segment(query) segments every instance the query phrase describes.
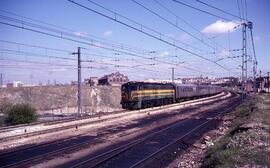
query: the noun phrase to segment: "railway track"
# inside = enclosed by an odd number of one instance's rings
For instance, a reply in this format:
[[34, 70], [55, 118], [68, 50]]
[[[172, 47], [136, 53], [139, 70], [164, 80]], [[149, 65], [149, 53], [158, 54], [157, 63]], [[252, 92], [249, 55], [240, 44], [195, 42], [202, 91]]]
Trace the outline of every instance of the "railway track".
[[[102, 141], [102, 139], [96, 139], [94, 140], [90, 138], [91, 139], [86, 139], [85, 141], [77, 142], [79, 141], [70, 142], [72, 143], [66, 146], [68, 147], [63, 147], [63, 146], [67, 145], [65, 143], [61, 142], [62, 144], [62, 148], [61, 145], [59, 148], [49, 152], [37, 155], [34, 157], [28, 158], [22, 159], [24, 158], [20, 158], [21, 160], [17, 162], [15, 161], [14, 163], [10, 164], [4, 164], [3, 161], [0, 165], [4, 167], [11, 167], [15, 166], [15, 167], [19, 165], [19, 167], [26, 167], [30, 165], [35, 162], [39, 162], [43, 160], [45, 158], [51, 158], [55, 156], [57, 156], [63, 153], [74, 151], [78, 150], [80, 148], [84, 148], [84, 146], [86, 146], [92, 143], [97, 143], [97, 141]], [[121, 151], [120, 153], [125, 151], [137, 144], [141, 143], [144, 141], [142, 140], [147, 141], [147, 138], [142, 139], [144, 140], [141, 139], [137, 141], [130, 143], [118, 148], [118, 150], [116, 150], [114, 148], [115, 153], [117, 151]], [[149, 135], [146, 136], [149, 138], [150, 138], [155, 135], [162, 132], [161, 130], [163, 130], [164, 131], [174, 127], [175, 126], [169, 126], [151, 134], [151, 136]], [[5, 160], [3, 159], [7, 158], [13, 154], [11, 153], [8, 154], [0, 155], [0, 160]], [[38, 147], [41, 147], [40, 150], [45, 149], [46, 149], [46, 143], [45, 146], [41, 145], [42, 146], [35, 146], [36, 150], [38, 150]], [[28, 149], [26, 149], [20, 151], [23, 153]], [[113, 156], [115, 156], [111, 154], [113, 153], [110, 154]], [[188, 119], [183, 120], [184, 121]], [[197, 120], [198, 119], [194, 120], [197, 121]], [[87, 167], [89, 166], [88, 164]]]
[[[115, 167], [119, 168], [124, 167], [134, 168], [141, 167], [154, 167], [153, 165], [149, 166], [150, 162], [156, 159], [161, 157], [157, 156], [167, 152], [170, 148], [174, 148], [184, 141], [184, 139], [193, 134], [199, 134], [202, 129], [214, 121], [215, 120], [207, 120], [208, 117], [214, 117], [218, 118], [225, 113], [234, 109], [238, 104], [238, 102], [232, 106], [222, 111], [216, 111], [214, 116], [212, 112], [206, 115], [202, 116], [198, 119], [186, 119], [180, 122], [174, 124], [168, 127], [153, 133], [147, 136], [137, 140], [133, 141], [122, 146], [118, 147], [106, 152], [90, 158], [72, 166], [72, 168], [83, 167], [91, 168], [96, 167]], [[185, 125], [186, 130], [179, 129]]]
[[[172, 104], [164, 106], [157, 107], [139, 110], [131, 111], [124, 110], [108, 114], [103, 114], [94, 116], [79, 118], [81, 119], [71, 119], [63, 121], [58, 121], [46, 123], [41, 123], [28, 125], [8, 127], [7, 129], [2, 128], [1, 130], [0, 128], [0, 133], [2, 136], [0, 139], [0, 143], [5, 141], [16, 140], [22, 138], [34, 136], [53, 132], [70, 129], [74, 129], [99, 122], [103, 122], [109, 120], [109, 119], [113, 119], [130, 115], [130, 113], [149, 113], [153, 111], [160, 110], [164, 110], [170, 108], [181, 106], [186, 107], [184, 106], [194, 105], [192, 106], [197, 105], [203, 103], [204, 101], [207, 102], [223, 97], [226, 93], [221, 93], [221, 94], [210, 97], [202, 98], [180, 103]], [[11, 132], [16, 135], [8, 136], [9, 135], [7, 134]], [[40, 130], [39, 130], [38, 127], [45, 127]]]
[[[68, 141], [74, 139], [74, 137], [79, 137], [84, 135], [81, 134], [79, 135], [74, 136], [67, 138], [58, 140], [54, 140], [49, 142], [45, 142], [37, 144], [30, 144], [26, 146], [21, 146], [14, 148], [9, 149], [4, 151], [0, 151], [0, 155], [10, 154], [18, 152], [23, 151], [34, 148], [38, 148], [41, 146], [48, 146], [54, 144], [60, 143], [63, 141]], [[31, 136], [35, 135], [44, 134], [44, 132], [42, 131], [40, 132], [35, 132], [34, 134], [30, 133]], [[211, 99], [218, 98], [219, 98], [225, 95], [220, 94], [222, 95], [217, 95], [212, 97]], [[143, 114], [144, 113], [150, 112], [149, 110], [145, 109], [146, 110], [139, 112]], [[75, 126], [70, 126], [65, 128], [69, 129], [67, 128], [71, 128], [75, 129], [77, 127]], [[22, 138], [19, 135], [17, 136], [13, 136], [12, 139], [18, 138]], [[94, 122], [90, 122], [92, 123], [83, 123], [83, 125], [94, 124]], [[46, 132], [50, 132], [58, 130], [58, 128], [55, 130], [46, 130]], [[194, 100], [191, 102], [195, 103], [200, 101], [199, 100]], [[100, 122], [108, 120], [107, 118], [106, 120], [101, 120], [95, 122]], [[182, 104], [182, 105], [186, 108], [189, 107]], [[25, 137], [30, 134], [25, 134], [27, 135], [22, 135]], [[127, 114], [124, 116], [128, 116], [131, 114]], [[212, 102], [213, 101], [208, 102], [211, 104]], [[60, 128], [59, 130], [61, 130], [64, 128]], [[195, 108], [196, 108], [196, 106], [192, 106]], [[175, 105], [174, 106], [170, 105], [170, 106], [174, 107]], [[208, 103], [204, 104], [207, 105], [207, 104]], [[162, 107], [161, 110], [163, 109]], [[193, 109], [188, 109], [191, 110]], [[119, 117], [114, 117], [117, 118]], [[204, 99], [206, 99], [205, 97]], [[111, 117], [110, 119], [112, 119]], [[209, 98], [208, 99], [209, 101]]]
[[[71, 118], [61, 120], [45, 122], [41, 122], [25, 124], [18, 125], [12, 126], [0, 127], [0, 134], [3, 134], [7, 132], [11, 132], [17, 130], [22, 130], [24, 131], [21, 131], [25, 133], [25, 129], [31, 131], [30, 127], [43, 127], [48, 126], [55, 125], [72, 122], [78, 122], [83, 121], [88, 119], [99, 118], [112, 114], [112, 113], [99, 113], [101, 114], [97, 114], [88, 116], [83, 116]], [[119, 110], [121, 111], [117, 111], [113, 112], [113, 114], [120, 114], [122, 113], [129, 112], [126, 110]], [[0, 142], [2, 139], [3, 138], [0, 138]], [[26, 130], [26, 135], [27, 133], [27, 131]]]

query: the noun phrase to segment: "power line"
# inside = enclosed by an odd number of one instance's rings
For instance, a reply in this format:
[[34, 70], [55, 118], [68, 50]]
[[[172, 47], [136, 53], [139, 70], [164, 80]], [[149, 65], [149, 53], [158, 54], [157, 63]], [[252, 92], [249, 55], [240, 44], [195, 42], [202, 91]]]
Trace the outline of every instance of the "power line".
[[[200, 55], [183, 48], [178, 46], [173, 43], [171, 43], [165, 40], [161, 39], [161, 38], [146, 32], [141, 29], [139, 29], [133, 26], [121, 21], [117, 20], [117, 18], [114, 18], [103, 13], [99, 12], [95, 10], [85, 6], [72, 0], [67, 0], [70, 2], [83, 8], [93, 12], [104, 17], [119, 23], [125, 26], [142, 33], [151, 37], [155, 39], [163, 42], [167, 44], [182, 50], [191, 54], [213, 63], [217, 65], [223, 69], [227, 71], [231, 71], [229, 70], [223, 66], [219, 64], [214, 61]], [[88, 0], [89, 2], [93, 3], [92, 1]], [[114, 12], [115, 14], [117, 13], [115, 12]], [[101, 6], [100, 4], [99, 6]], [[104, 8], [103, 6], [102, 8]], [[108, 8], [107, 10], [109, 10]]]
[[[20, 24], [23, 23], [21, 26], [18, 26], [13, 24], [2, 22], [1, 23], [6, 25], [15, 27], [24, 29], [25, 30], [31, 31], [42, 34], [47, 35], [54, 37], [57, 37], [63, 39], [69, 40], [74, 42], [78, 42], [84, 44], [90, 45], [95, 47], [104, 49], [112, 51], [117, 51], [122, 53], [127, 54], [127, 52], [120, 51], [113, 48], [112, 49], [107, 47], [103, 47], [98, 45], [93, 44], [93, 40], [89, 40], [92, 42], [90, 43], [84, 42], [77, 40], [69, 38], [62, 36], [66, 34], [66, 33], [64, 33], [59, 30], [52, 29], [47, 27], [42, 27], [44, 26], [37, 25], [30, 23], [27, 22], [28, 25], [33, 26], [37, 28], [46, 29], [44, 30], [55, 32], [61, 34], [59, 35], [53, 34], [45, 32], [38, 30], [25, 27], [26, 22], [25, 21], [21, 21], [16, 19], [0, 15], [0, 17], [3, 17], [8, 19], [8, 20], [16, 22]], [[132, 55], [135, 56], [139, 57], [139, 55], [135, 54]], [[183, 67], [184, 68], [192, 70], [191, 68]], [[74, 35], [67, 34], [68, 36], [72, 36]], [[141, 56], [140, 56], [142, 58], [146, 58]]]
[[[141, 31], [143, 31], [143, 29], [145, 29], [154, 33], [160, 37], [158, 38], [165, 37], [168, 39], [170, 39], [174, 42], [172, 43], [178, 42], [180, 44], [191, 47], [191, 48], [199, 50], [203, 50], [198, 48], [197, 48], [186, 43], [184, 43], [178, 40], [164, 34], [158, 31], [148, 27], [123, 15], [116, 12], [101, 5], [91, 0], [87, 0], [88, 2], [97, 6], [112, 13], [115, 16], [113, 17], [108, 16], [111, 18], [111, 19], [117, 22], [120, 20], [118, 18], [120, 17], [133, 23], [140, 27], [135, 29], [137, 29]], [[82, 7], [84, 6], [72, 0], [68, 0], [68, 1]], [[95, 10], [91, 11], [94, 12], [98, 12]], [[89, 9], [91, 9], [85, 6], [83, 7], [85, 7]], [[99, 11], [97, 14], [99, 13], [102, 14]], [[134, 25], [133, 27], [135, 28]]]
[[58, 30], [53, 28], [47, 27], [40, 25], [28, 22], [23, 20], [19, 20], [15, 18], [13, 18], [6, 16], [0, 15], [0, 19], [1, 17], [2, 19], [17, 23], [21, 25], [21, 27], [29, 26], [32, 27], [43, 30], [49, 31], [55, 33], [60, 34], [61, 37], [63, 37], [65, 36], [79, 38], [83, 40], [90, 41], [92, 43], [97, 42], [95, 43], [99, 43], [103, 45], [109, 46], [113, 48], [117, 47], [118, 48], [124, 49], [130, 51], [138, 53], [145, 53], [145, 51], [142, 52], [134, 50], [128, 47], [124, 47], [123, 45], [108, 43], [110, 42], [104, 42], [93, 39], [88, 38], [84, 36], [78, 36], [74, 34], [74, 32], [71, 33], [62, 31], [63, 30]]
[[[4, 60], [12, 62], [24, 63], [37, 64], [45, 65], [56, 66], [61, 66], [70, 67], [74, 67], [74, 68], [71, 69], [73, 69], [76, 67], [74, 66], [76, 65], [64, 64], [60, 64], [45, 62], [35, 61], [23, 60], [19, 60], [9, 59], [4, 58], [0, 59], [0, 60]], [[16, 65], [19, 66], [21, 65]]]
[[[216, 50], [216, 48], [215, 47], [210, 45], [204, 41], [192, 34], [178, 26], [178, 24], [176, 24], [170, 21], [164, 17], [163, 17], [157, 13], [152, 10], [148, 8], [142, 4], [135, 0], [131, 0], [135, 3], [148, 11], [158, 17], [165, 21], [171, 25], [175, 27], [189, 35], [194, 38], [200, 42], [213, 49], [214, 50]], [[222, 55], [222, 52], [221, 51], [217, 49], [218, 53], [219, 51]], [[229, 49], [225, 49], [227, 48], [222, 47], [223, 49], [227, 50]], [[205, 36], [204, 34], [199, 31], [199, 32]], [[160, 3], [158, 2], [155, 0], [155, 2]], [[215, 44], [217, 44], [216, 42]]]
[[67, 60], [75, 61], [78, 59], [73, 58], [63, 57], [53, 56], [40, 54], [28, 52], [20, 51], [5, 49], [1, 49], [0, 47], [0, 51], [7, 52], [17, 53], [33, 57], [37, 57], [50, 58], [54, 58], [58, 59]]
[[241, 8], [240, 7], [239, 0], [237, 0], [238, 13], [241, 20], [242, 22], [243, 18], [243, 17], [241, 13]]
[[[69, 54], [73, 52], [70, 50], [65, 50], [53, 48], [46, 47], [38, 45], [35, 45], [23, 43], [15, 42], [11, 41], [3, 40], [0, 39], [0, 42], [4, 43], [13, 44], [24, 46], [35, 48], [37, 48], [42, 49], [55, 51], [60, 52], [68, 53]], [[88, 56], [98, 56], [108, 58], [114, 58], [114, 57], [102, 54], [90, 53], [83, 53], [83, 55]], [[90, 49], [89, 51], [91, 51]]]
[[[1, 60], [5, 60], [15, 62], [19, 62], [19, 63], [23, 62], [27, 63], [40, 64], [54, 66], [64, 66], [71, 67], [69, 66], [75, 67], [71, 69], [76, 69], [75, 66], [76, 65], [57, 64], [53, 63], [40, 62], [36, 61], [22, 60], [18, 60], [6, 59], [2, 58]], [[103, 61], [86, 60], [82, 60], [81, 62], [90, 63], [95, 63], [103, 65], [110, 65], [116, 67], [122, 67], [134, 69], [134, 67], [128, 67], [130, 66], [116, 64], [103, 62]], [[12, 50], [0, 49], [0, 51], [15, 53], [19, 53], [21, 54], [30, 56], [35, 57], [35, 53], [24, 52], [20, 51]], [[136, 68], [138, 69], [146, 71], [156, 72], [160, 72], [158, 71], [142, 68]], [[98, 69], [95, 67], [89, 67], [83, 66], [80, 68], [85, 68]], [[49, 58], [51, 56], [41, 55], [37, 55], [42, 57], [44, 56]], [[77, 59], [72, 59], [73, 61], [76, 60], [77, 62]]]
[[173, 1], [184, 6], [191, 8], [195, 10], [198, 10], [199, 11], [207, 14], [213, 16], [227, 21], [231, 21], [232, 20], [218, 15], [217, 15], [204, 10], [194, 7], [185, 3], [181, 2], [177, 0], [171, 0]]
[[[136, 54], [119, 50], [113, 49], [107, 47], [101, 46], [95, 44], [82, 41], [81, 41], [74, 39], [66, 37], [59, 35], [49, 33], [34, 29], [30, 28], [27, 28], [23, 26], [20, 26], [0, 21], [0, 25], [1, 24], [9, 26], [26, 30], [37, 33], [53, 37], [61, 39], [69, 40], [70, 41], [80, 43], [85, 45], [92, 46], [103, 49], [112, 51], [137, 57], [145, 59], [151, 60], [151, 58], [146, 57]], [[207, 73], [205, 72], [199, 71], [188, 67], [180, 66], [181, 67], [185, 69], [202, 73]], [[158, 60], [154, 60], [156, 61], [172, 65], [178, 66], [180, 65], [176, 64], [164, 61]]]
[[246, 20], [248, 19], [247, 8], [247, 1], [245, 0], [245, 8]]
[[241, 7], [242, 14], [244, 21], [246, 19], [245, 14], [243, 3], [243, 0], [241, 0], [241, 4], [240, 8]]
[[143, 8], [156, 16], [165, 21], [171, 25], [175, 27], [189, 35], [195, 39], [199, 41], [209, 47], [213, 49], [215, 49], [215, 48], [202, 40], [192, 34], [180, 27], [176, 24], [170, 21], [164, 17], [163, 17], [157, 13], [152, 10], [148, 8], [142, 4], [135, 0], [131, 0], [135, 3]]
[[71, 51], [59, 49], [46, 47], [42, 46], [35, 45], [22, 43], [10, 41], [5, 40], [1, 40], [0, 38], [0, 42], [5, 43], [14, 44], [24, 46], [35, 48], [43, 49], [48, 50], [56, 51], [60, 52], [71, 53]]
[[[164, 9], [174, 16], [178, 19], [185, 23], [187, 25], [200, 34], [205, 37], [207, 38], [205, 39], [207, 39], [216, 44], [217, 44], [216, 42], [212, 40], [213, 39], [209, 37], [203, 33], [194, 26], [189, 23], [184, 19], [180, 17], [177, 15], [167, 7], [161, 3], [157, 0], [152, 0], [155, 2]], [[222, 46], [218, 44], [220, 46], [223, 48]]]
[[222, 12], [231, 16], [239, 19], [242, 20], [242, 18], [234, 14], [228, 12], [222, 9], [216, 7], [207, 3], [200, 0], [197, 0], [197, 2], [198, 2], [212, 8]]
[[[179, 66], [177, 64], [173, 64], [168, 62], [161, 61], [164, 63], [168, 63], [169, 64]], [[102, 47], [95, 45], [91, 45], [93, 46], [101, 48]], [[25, 29], [31, 30], [28, 28], [23, 28], [23, 29], [27, 30]], [[66, 39], [68, 38], [63, 38], [63, 36], [60, 38], [68, 40]], [[110, 49], [111, 51], [115, 51], [115, 49]], [[23, 27], [18, 27], [17, 25], [17, 28], [21, 28]], [[35, 31], [37, 33], [38, 33], [36, 29]], [[131, 56], [136, 56], [134, 54]], [[146, 59], [150, 59], [145, 57], [144, 57]], [[185, 67], [181, 66], [179, 67], [183, 67], [183, 68]], [[199, 71], [197, 72], [201, 72], [203, 71]], [[73, 41], [75, 40], [73, 39], [72, 39]], [[50, 28], [49, 30], [51, 30]], [[41, 32], [40, 30], [39, 32]], [[58, 30], [57, 32], [59, 32]], [[190, 68], [189, 70], [191, 70]], [[33, 29], [32, 28], [32, 30], [33, 30]], [[43, 33], [44, 33], [44, 32], [43, 31]], [[46, 33], [45, 32], [45, 34], [46, 34]], [[48, 33], [47, 34], [48, 36]], [[61, 35], [62, 35], [62, 34], [61, 33]], [[78, 42], [78, 41], [77, 40], [77, 42]], [[84, 42], [84, 44], [85, 44], [85, 43]], [[88, 42], [88, 44], [89, 44], [89, 43]], [[104, 49], [104, 48], [103, 47], [103, 49]], [[108, 48], [107, 47], [107, 49], [108, 49]], [[126, 54], [127, 54], [127, 53], [126, 52]], [[138, 56], [138, 55], [137, 54], [137, 56]], [[160, 61], [159, 60], [159, 62], [160, 62]]]
[[[25, 19], [39, 23], [50, 26], [67, 31], [71, 32], [73, 35], [77, 33], [77, 31], [61, 26], [53, 24], [39, 20], [27, 17], [11, 12], [3, 10], [0, 9], [0, 12], [6, 13], [11, 15]], [[139, 48], [132, 46], [127, 45], [119, 42], [106, 39], [98, 37], [93, 35], [88, 35], [88, 34], [86, 35], [96, 39], [103, 41], [105, 43], [112, 44], [119, 47], [129, 49], [134, 48], [134, 50], [139, 51], [140, 49], [141, 53], [149, 52], [149, 51]], [[78, 37], [82, 38], [84, 38], [87, 36], [84, 34]], [[26, 23], [28, 22], [22, 21], [20, 22], [22, 23]]]

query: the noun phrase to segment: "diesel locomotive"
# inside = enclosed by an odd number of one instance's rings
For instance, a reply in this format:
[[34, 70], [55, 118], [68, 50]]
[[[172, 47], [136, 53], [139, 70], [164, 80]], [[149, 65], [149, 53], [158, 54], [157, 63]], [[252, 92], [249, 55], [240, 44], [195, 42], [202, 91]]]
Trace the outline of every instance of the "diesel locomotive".
[[132, 110], [145, 108], [165, 105], [174, 103], [179, 102], [186, 99], [191, 99], [208, 96], [212, 95], [217, 94], [223, 91], [221, 87], [212, 85], [205, 85], [183, 84], [179, 84], [165, 83], [167, 84], [160, 83], [156, 83], [134, 82], [129, 82], [122, 85], [121, 90], [121, 104], [123, 109], [127, 109]]

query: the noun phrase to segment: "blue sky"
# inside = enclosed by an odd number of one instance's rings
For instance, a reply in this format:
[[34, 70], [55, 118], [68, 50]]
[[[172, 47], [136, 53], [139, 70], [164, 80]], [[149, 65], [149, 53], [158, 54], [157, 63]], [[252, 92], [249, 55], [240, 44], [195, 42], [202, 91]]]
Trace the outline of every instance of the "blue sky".
[[[229, 19], [229, 21], [214, 17], [187, 7], [170, 0], [165, 1], [159, 0], [135, 0], [138, 2], [179, 27], [171, 25], [130, 0], [92, 0], [107, 8], [141, 24], [135, 24], [126, 19], [105, 10], [85, 0], [76, 0], [76, 2], [107, 15], [158, 37], [161, 35], [145, 29], [147, 27], [163, 34], [161, 38], [195, 54], [195, 55], [174, 47], [108, 19], [76, 5], [66, 0], [1, 0], [0, 5], [0, 22], [5, 23], [0, 25], [0, 72], [4, 74], [4, 83], [19, 80], [25, 83], [46, 83], [55, 81], [65, 83], [77, 79], [76, 66], [76, 56], [69, 53], [76, 51], [78, 46], [83, 47], [82, 54], [83, 78], [94, 76], [100, 77], [106, 74], [118, 71], [128, 76], [132, 80], [142, 80], [151, 78], [160, 79], [171, 79], [171, 68], [175, 68], [176, 78], [202, 76], [216, 77], [240, 75], [240, 51], [229, 52], [229, 50], [242, 48], [242, 41], [241, 28], [232, 29], [235, 25], [239, 24], [240, 20], [208, 7], [194, 0], [178, 0], [201, 9]], [[268, 54], [270, 50], [268, 46], [270, 40], [269, 21], [268, 21], [270, 2], [266, 0], [239, 0], [240, 5], [247, 3], [247, 18], [254, 23], [253, 32], [258, 62], [258, 69], [264, 72], [270, 71]], [[205, 2], [238, 16], [237, 0], [202, 0]], [[7, 23], [21, 27], [35, 29], [77, 40], [77, 42], [54, 37], [6, 25]], [[176, 19], [176, 17], [160, 6], [157, 1], [176, 14], [180, 19]], [[248, 56], [252, 53], [250, 42], [248, 39]], [[225, 67], [226, 71], [212, 62], [215, 61]], [[45, 30], [38, 27], [33, 27], [33, 24], [49, 28]], [[197, 56], [199, 55], [212, 61], [207, 61]], [[248, 67], [251, 76], [251, 62]], [[49, 48], [64, 50], [60, 52]], [[51, 29], [58, 30], [52, 33]], [[70, 37], [63, 33], [68, 32]], [[69, 59], [58, 59], [60, 57]]]

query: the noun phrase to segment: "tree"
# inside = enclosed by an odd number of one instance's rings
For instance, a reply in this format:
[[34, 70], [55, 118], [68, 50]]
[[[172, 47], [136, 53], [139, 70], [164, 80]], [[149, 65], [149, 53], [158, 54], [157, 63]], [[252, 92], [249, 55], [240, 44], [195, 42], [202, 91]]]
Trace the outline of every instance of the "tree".
[[20, 124], [31, 123], [37, 121], [38, 115], [37, 117], [36, 109], [30, 105], [28, 104], [15, 104], [17, 105], [13, 105], [8, 109], [7, 114], [6, 123], [9, 125], [15, 125]]

